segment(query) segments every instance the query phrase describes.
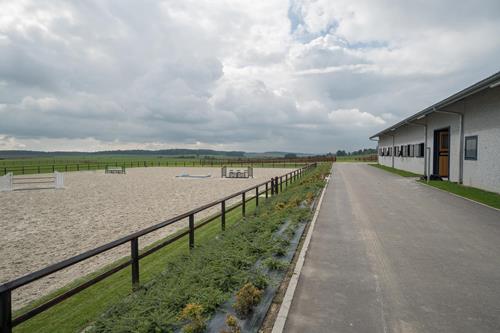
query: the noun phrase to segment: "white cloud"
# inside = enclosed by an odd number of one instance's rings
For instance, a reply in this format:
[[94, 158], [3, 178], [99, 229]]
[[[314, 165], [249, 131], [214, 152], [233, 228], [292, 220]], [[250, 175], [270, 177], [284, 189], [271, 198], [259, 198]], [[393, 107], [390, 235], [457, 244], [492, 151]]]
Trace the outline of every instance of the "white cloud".
[[328, 113], [328, 117], [332, 122], [338, 126], [344, 126], [367, 127], [371, 127], [375, 125], [385, 125], [386, 121], [380, 117], [371, 114], [366, 112], [362, 112], [357, 109], [338, 109]]
[[454, 2], [450, 0], [408, 3], [394, 0], [362, 0], [354, 2], [346, 0], [313, 0], [235, 2], [200, 0], [175, 1], [171, 0], [141, 2], [109, 0], [79, 2], [18, 0], [0, 1], [0, 133], [4, 133], [2, 147], [24, 147], [30, 149], [105, 149], [132, 147], [204, 147], [254, 150], [285, 150], [322, 152], [340, 149], [356, 149], [372, 144], [367, 138], [379, 129], [444, 97], [496, 71], [500, 52], [499, 1], [491, 0]]

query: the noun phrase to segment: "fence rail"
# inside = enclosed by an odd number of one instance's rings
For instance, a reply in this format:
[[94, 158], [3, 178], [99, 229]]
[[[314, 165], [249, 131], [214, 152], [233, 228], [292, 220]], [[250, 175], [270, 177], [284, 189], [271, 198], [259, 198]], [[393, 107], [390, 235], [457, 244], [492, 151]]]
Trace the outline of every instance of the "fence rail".
[[[188, 235], [190, 249], [195, 247], [195, 230], [220, 218], [221, 222], [221, 229], [225, 231], [225, 214], [241, 206], [242, 217], [246, 212], [246, 203], [255, 199], [257, 207], [259, 203], [259, 196], [265, 193], [265, 198], [269, 198], [269, 190], [272, 197], [283, 191], [283, 186], [287, 186], [300, 178], [308, 171], [316, 167], [318, 163], [312, 163], [283, 175], [235, 193], [226, 197], [204, 205], [182, 214], [109, 243], [49, 266], [37, 271], [0, 285], [0, 317], [1, 333], [11, 333], [13, 328], [63, 301], [131, 265], [131, 282], [133, 291], [139, 287], [140, 277], [139, 263], [141, 259]], [[109, 270], [102, 273], [83, 283], [12, 319], [12, 291], [71, 266], [117, 247], [130, 242], [130, 259]], [[187, 218], [189, 222], [188, 229], [140, 253], [138, 242], [139, 238], [150, 233]], [[220, 205], [221, 212], [195, 225], [195, 215], [205, 210]], [[226, 201], [241, 196], [242, 201], [226, 209]], [[255, 191], [255, 196], [246, 197], [247, 192]]]
[[201, 159], [181, 161], [164, 159], [152, 160], [112, 161], [92, 161], [76, 163], [67, 163], [63, 161], [47, 164], [41, 163], [37, 165], [29, 164], [5, 166], [0, 166], [0, 176], [11, 172], [15, 175], [50, 173], [57, 171], [60, 172], [81, 171], [100, 170], [111, 166], [128, 168], [143, 167], [158, 167], [162, 166], [173, 167], [202, 167], [235, 166], [248, 165], [254, 167], [263, 166], [278, 167], [292, 167], [296, 168], [301, 165], [319, 162], [334, 162], [336, 157], [313, 157], [309, 158], [287, 159], [213, 159]]

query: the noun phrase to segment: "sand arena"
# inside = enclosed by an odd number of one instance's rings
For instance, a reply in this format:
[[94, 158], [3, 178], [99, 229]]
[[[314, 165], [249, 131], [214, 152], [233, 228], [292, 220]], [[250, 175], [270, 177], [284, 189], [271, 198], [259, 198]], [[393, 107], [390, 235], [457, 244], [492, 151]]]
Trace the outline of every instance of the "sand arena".
[[[153, 167], [127, 169], [127, 175], [104, 174], [104, 171], [74, 172], [64, 174], [64, 189], [58, 190], [53, 189], [0, 192], [0, 284], [109, 242], [243, 189], [291, 171], [287, 169], [254, 168], [254, 178], [244, 179], [221, 179], [220, 168], [171, 168]], [[14, 306], [17, 308], [111, 262], [116, 259], [129, 255], [129, 245], [119, 247], [14, 291], [13, 296]], [[161, 231], [141, 238], [139, 243], [141, 248], [187, 225], [187, 222], [182, 222], [165, 228]], [[197, 174], [211, 174], [212, 178], [202, 179], [187, 179], [174, 177], [182, 173]], [[198, 219], [212, 212], [205, 212], [195, 216]]]

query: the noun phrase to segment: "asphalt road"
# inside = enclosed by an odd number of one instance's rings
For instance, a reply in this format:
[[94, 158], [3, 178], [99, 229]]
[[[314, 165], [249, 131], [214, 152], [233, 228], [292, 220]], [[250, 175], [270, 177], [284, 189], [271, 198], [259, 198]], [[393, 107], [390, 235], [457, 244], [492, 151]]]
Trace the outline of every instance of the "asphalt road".
[[468, 332], [500, 332], [500, 212], [415, 182], [363, 164], [350, 164], [336, 163], [332, 180], [326, 192], [285, 327], [285, 332]]

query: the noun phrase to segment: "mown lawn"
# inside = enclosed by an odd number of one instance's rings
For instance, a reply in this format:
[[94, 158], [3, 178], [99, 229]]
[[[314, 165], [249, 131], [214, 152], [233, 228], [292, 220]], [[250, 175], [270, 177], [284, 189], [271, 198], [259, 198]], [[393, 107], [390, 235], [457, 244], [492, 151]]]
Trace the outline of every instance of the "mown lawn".
[[446, 181], [440, 181], [432, 180], [427, 183], [426, 181], [420, 179], [420, 182], [458, 195], [467, 198], [487, 205], [492, 207], [500, 209], [500, 193], [491, 192], [472, 187], [461, 185], [457, 183]]
[[421, 175], [407, 171], [394, 168], [378, 164], [369, 164], [369, 165], [386, 171], [399, 175], [403, 177], [421, 177]]
[[[131, 276], [130, 267], [115, 274], [20, 325], [15, 328], [14, 332], [73, 332], [80, 331], [98, 319], [102, 329], [113, 325], [116, 320], [122, 324], [128, 322], [121, 317], [112, 316], [117, 310], [131, 305], [123, 301], [130, 299], [131, 291]], [[287, 188], [283, 193], [267, 200], [261, 196], [260, 205], [256, 208], [254, 199], [246, 204], [247, 219], [241, 218], [241, 209], [237, 208], [226, 215], [226, 233], [221, 233], [219, 219], [195, 231], [195, 246], [213, 251], [215, 247], [208, 247], [223, 236], [238, 234], [238, 230], [242, 228], [249, 228], [248, 224], [242, 221], [249, 221], [254, 213], [267, 215], [270, 221], [281, 219], [288, 214], [286, 209], [294, 209], [286, 203], [291, 200], [296, 203], [304, 199], [310, 198], [312, 189], [324, 186], [320, 175], [328, 173], [331, 163], [319, 164], [318, 168]], [[166, 307], [162, 314], [169, 317], [152, 318], [153, 324], [156, 320], [170, 322], [175, 319], [184, 299], [176, 298], [176, 294], [171, 292], [181, 290], [184, 297], [190, 293], [203, 296], [199, 303], [219, 305], [228, 295], [214, 292], [211, 288], [204, 290], [189, 290], [189, 284], [184, 281], [175, 282], [175, 277], [170, 276], [167, 267], [180, 267], [179, 262], [191, 260], [194, 255], [204, 254], [196, 249], [189, 255], [187, 236], [185, 237], [140, 260], [140, 277], [142, 286], [158, 286], [157, 279], [162, 278], [170, 283], [159, 289], [161, 293], [168, 294], [168, 300], [175, 299], [179, 301], [172, 307], [169, 302], [164, 301]], [[245, 264], [246, 258], [238, 258], [238, 252], [231, 254], [228, 246], [226, 256], [234, 255]], [[102, 320], [102, 314], [111, 310], [111, 316], [106, 320]], [[278, 207], [282, 217], [272, 216], [272, 212]], [[129, 312], [124, 311], [124, 316], [137, 315], [135, 311]], [[184, 276], [192, 277], [197, 275], [189, 272], [183, 272]], [[269, 251], [271, 249], [261, 249], [255, 248], [256, 253]], [[186, 265], [192, 270], [196, 269], [196, 265]], [[146, 316], [148, 309], [144, 309], [146, 313], [138, 315], [141, 317]], [[139, 291], [132, 299], [141, 296]], [[151, 324], [146, 317], [146, 327]], [[235, 238], [236, 245], [242, 239]], [[232, 274], [228, 277], [235, 277], [239, 274]], [[239, 280], [244, 280], [245, 276], [241, 275]], [[180, 284], [185, 287], [179, 289]], [[192, 263], [196, 263], [194, 257]], [[60, 291], [51, 295], [57, 295]], [[199, 287], [199, 284], [192, 284]], [[265, 218], [260, 220], [265, 222]]]

